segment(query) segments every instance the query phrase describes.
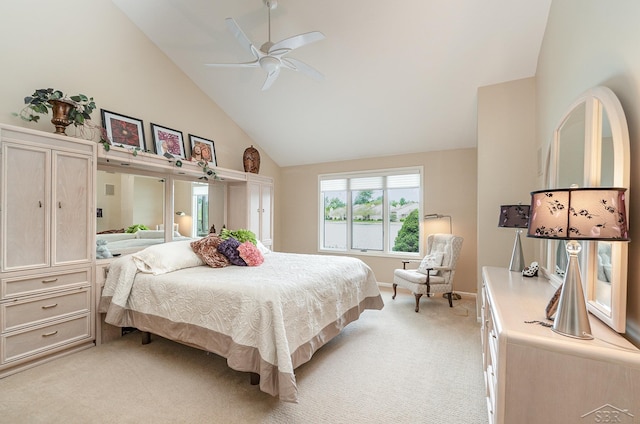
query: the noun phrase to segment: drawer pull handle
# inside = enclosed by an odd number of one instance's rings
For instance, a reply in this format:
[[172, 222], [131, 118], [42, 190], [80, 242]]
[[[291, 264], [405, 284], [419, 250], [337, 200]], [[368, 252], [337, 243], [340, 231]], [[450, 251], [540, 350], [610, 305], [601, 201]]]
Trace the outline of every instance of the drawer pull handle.
[[42, 334], [42, 337], [47, 337], [55, 335], [59, 332], [56, 330], [57, 331], [53, 331], [49, 333]]
[[39, 208], [42, 208], [42, 201], [38, 201]]
[[42, 309], [48, 309], [56, 307], [59, 304], [55, 303], [54, 304], [46, 305], [42, 306]]
[[58, 206], [60, 210], [62, 207], [61, 202], [57, 202], [60, 204]]
[[52, 283], [57, 281], [59, 279], [55, 278], [54, 279], [42, 280], [42, 283]]

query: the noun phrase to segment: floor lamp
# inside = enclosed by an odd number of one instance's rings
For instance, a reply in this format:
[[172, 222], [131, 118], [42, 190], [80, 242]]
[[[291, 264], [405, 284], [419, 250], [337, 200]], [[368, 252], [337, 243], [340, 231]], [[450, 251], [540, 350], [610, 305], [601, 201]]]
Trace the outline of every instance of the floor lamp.
[[591, 331], [581, 279], [578, 256], [582, 247], [578, 241], [629, 241], [628, 234], [625, 201], [625, 188], [570, 188], [564, 189], [536, 191], [531, 193], [531, 210], [528, 237], [567, 240], [567, 252], [569, 257], [552, 330], [558, 334], [579, 339], [593, 339]]
[[452, 234], [452, 219], [450, 215], [436, 214], [428, 214], [424, 216], [424, 219], [437, 219], [448, 218], [449, 222], [449, 233]]
[[[447, 218], [449, 222], [449, 234], [453, 234], [452, 229], [452, 218], [450, 215], [436, 214], [428, 214], [424, 216], [425, 221], [426, 220], [431, 219], [438, 219]], [[452, 299], [458, 300], [462, 298], [460, 295], [452, 291], [451, 295]], [[447, 293], [443, 293], [443, 297], [447, 297]], [[453, 291], [453, 286], [452, 289]]]
[[509, 268], [510, 271], [521, 272], [525, 268], [525, 263], [521, 244], [520, 235], [522, 228], [528, 228], [529, 214], [530, 206], [518, 204], [519, 205], [500, 205], [500, 214], [498, 226], [502, 228], [516, 228], [516, 233], [515, 240]]

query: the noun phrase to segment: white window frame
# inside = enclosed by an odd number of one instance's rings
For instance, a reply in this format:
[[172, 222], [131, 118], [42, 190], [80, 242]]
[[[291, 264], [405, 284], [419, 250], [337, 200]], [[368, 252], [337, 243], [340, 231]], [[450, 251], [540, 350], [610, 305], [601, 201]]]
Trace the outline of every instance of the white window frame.
[[[319, 174], [317, 188], [319, 202], [317, 206], [318, 214], [318, 253], [357, 255], [389, 257], [420, 258], [424, 257], [424, 231], [423, 214], [424, 206], [423, 198], [424, 186], [424, 174], [422, 166], [384, 169], [339, 173]], [[372, 177], [402, 175], [405, 174], [419, 174], [419, 192], [418, 196], [419, 208], [419, 252], [396, 252], [390, 250], [389, 233], [389, 204], [387, 196], [386, 178], [383, 185], [383, 195], [385, 199], [383, 203], [384, 228], [383, 235], [383, 243], [384, 249], [380, 251], [373, 251], [357, 249], [352, 249], [352, 232], [347, 230], [347, 246], [346, 250], [324, 248], [324, 235], [323, 231], [324, 213], [324, 200], [321, 185], [323, 180], [362, 178]], [[352, 197], [349, 183], [347, 183], [347, 224], [351, 226], [352, 218], [351, 201]]]

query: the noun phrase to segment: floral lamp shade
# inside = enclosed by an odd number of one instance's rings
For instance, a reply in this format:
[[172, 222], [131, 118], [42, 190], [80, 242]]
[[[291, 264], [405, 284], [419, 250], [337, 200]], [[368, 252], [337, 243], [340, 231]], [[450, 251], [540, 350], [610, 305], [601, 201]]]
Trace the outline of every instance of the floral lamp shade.
[[625, 195], [626, 189], [622, 188], [573, 188], [535, 191], [531, 193], [531, 205], [528, 237], [571, 240], [593, 240], [628, 241], [628, 233], [625, 203]]
[[564, 336], [586, 340], [593, 339], [582, 286], [578, 256], [582, 248], [578, 240], [629, 241], [628, 234], [625, 203], [625, 188], [571, 188], [564, 189], [536, 191], [531, 193], [531, 211], [528, 234], [531, 237], [568, 240], [566, 247], [568, 260], [552, 330]]
[[530, 205], [519, 205], [500, 205], [500, 213], [498, 227], [513, 228], [528, 228]]

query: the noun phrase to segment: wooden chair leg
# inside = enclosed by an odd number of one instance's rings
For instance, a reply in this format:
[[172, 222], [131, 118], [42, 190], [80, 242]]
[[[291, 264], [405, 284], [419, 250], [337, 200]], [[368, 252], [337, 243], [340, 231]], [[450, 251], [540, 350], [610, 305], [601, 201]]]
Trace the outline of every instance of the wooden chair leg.
[[419, 301], [422, 296], [422, 294], [417, 294], [417, 293], [415, 294], [416, 304], [415, 311], [416, 313], [419, 312]]
[[453, 307], [452, 301], [453, 297], [453, 293], [451, 292], [447, 293], [446, 292], [445, 296], [448, 300], [449, 302], [449, 306], [452, 307]]
[[393, 283], [393, 294], [392, 299], [395, 299], [397, 293], [396, 292], [397, 284]]

